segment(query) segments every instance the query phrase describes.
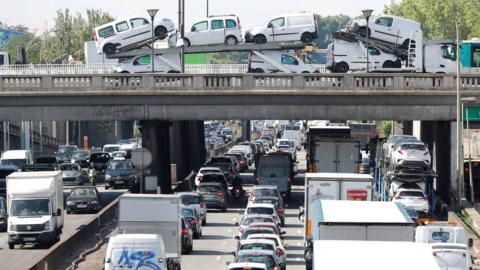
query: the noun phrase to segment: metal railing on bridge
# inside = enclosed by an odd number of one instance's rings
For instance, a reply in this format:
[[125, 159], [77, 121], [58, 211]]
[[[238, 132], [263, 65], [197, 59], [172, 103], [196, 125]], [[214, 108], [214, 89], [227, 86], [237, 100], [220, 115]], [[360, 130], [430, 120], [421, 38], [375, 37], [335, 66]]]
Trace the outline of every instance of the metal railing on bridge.
[[[451, 91], [455, 89], [456, 79], [455, 75], [437, 74], [412, 74], [408, 73], [394, 74], [367, 74], [353, 73], [351, 74], [167, 74], [163, 75], [151, 74], [128, 74], [52, 75], [0, 75], [0, 91], [7, 92], [17, 91], [40, 92], [62, 92], [114, 90], [179, 90], [183, 89], [187, 90], [194, 89], [202, 90], [231, 89], [243, 89], [248, 91], [263, 90], [303, 89], [315, 91], [320, 90], [361, 90], [365, 91], [386, 90], [390, 91], [423, 90]], [[461, 75], [461, 88], [467, 90], [475, 90], [480, 89], [480, 75]]]

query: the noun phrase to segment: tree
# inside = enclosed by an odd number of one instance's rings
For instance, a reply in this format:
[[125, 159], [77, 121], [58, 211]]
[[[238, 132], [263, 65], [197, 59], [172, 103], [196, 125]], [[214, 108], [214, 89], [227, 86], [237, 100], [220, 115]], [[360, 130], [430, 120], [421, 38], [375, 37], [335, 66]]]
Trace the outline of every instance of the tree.
[[4, 49], [9, 53], [11, 63], [16, 63], [18, 60], [17, 47], [21, 47], [26, 48], [26, 59], [28, 63], [39, 63], [39, 54], [41, 46], [41, 38], [36, 37], [30, 33], [26, 33], [26, 34], [19, 36], [12, 37], [7, 43]]
[[404, 0], [397, 4], [395, 3], [385, 6], [385, 13], [407, 18], [420, 22], [424, 33], [424, 38], [429, 39], [456, 39], [456, 33], [455, 22], [458, 21], [459, 27], [459, 33], [460, 39], [468, 39], [480, 36], [480, 23], [477, 16], [480, 12], [480, 4], [478, 0]]
[[317, 26], [319, 37], [313, 42], [321, 48], [327, 48], [328, 44], [332, 42], [332, 33], [336, 32], [346, 27], [348, 22], [352, 20], [349, 16], [340, 14], [341, 15], [329, 16], [323, 17], [317, 14]]
[[380, 137], [384, 138], [388, 137], [391, 133], [392, 125], [392, 121], [381, 121], [378, 126], [379, 126], [380, 136]]

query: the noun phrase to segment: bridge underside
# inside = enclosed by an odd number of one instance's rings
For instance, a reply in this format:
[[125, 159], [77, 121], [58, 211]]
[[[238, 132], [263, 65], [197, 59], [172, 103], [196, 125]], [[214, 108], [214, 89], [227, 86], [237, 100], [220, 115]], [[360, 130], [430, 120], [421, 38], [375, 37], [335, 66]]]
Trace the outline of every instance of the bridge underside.
[[11, 95], [4, 93], [0, 95], [0, 121], [14, 121], [29, 120], [33, 121], [60, 120], [193, 120], [216, 119], [282, 119], [381, 120], [438, 120], [447, 121], [454, 120], [456, 116], [455, 103], [455, 95], [450, 91], [441, 93], [417, 92], [410, 91], [402, 92], [374, 93], [343, 91], [297, 91], [293, 90], [271, 91], [224, 91], [220, 90], [214, 91], [186, 91], [182, 90], [157, 93], [141, 91], [124, 92], [120, 94], [113, 91], [86, 92], [82, 95], [66, 95], [23, 93]]

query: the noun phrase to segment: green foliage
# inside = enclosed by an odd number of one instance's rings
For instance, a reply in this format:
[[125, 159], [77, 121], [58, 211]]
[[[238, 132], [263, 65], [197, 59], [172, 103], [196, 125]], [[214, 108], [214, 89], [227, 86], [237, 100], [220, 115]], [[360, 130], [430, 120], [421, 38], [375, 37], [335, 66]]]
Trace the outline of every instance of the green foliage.
[[340, 14], [342, 15], [329, 16], [323, 17], [317, 14], [317, 22], [319, 38], [315, 40], [315, 44], [321, 48], [326, 48], [328, 44], [332, 42], [332, 33], [339, 31], [341, 29], [346, 27], [348, 22], [352, 19], [349, 16]]
[[211, 56], [211, 63], [214, 64], [246, 64], [248, 61], [248, 52], [223, 52], [219, 53], [212, 53]]
[[468, 39], [480, 36], [480, 21], [477, 19], [480, 12], [480, 2], [477, 0], [404, 0], [397, 4], [392, 4], [385, 6], [384, 13], [408, 18], [420, 22], [426, 39], [456, 39], [456, 33], [455, 22], [458, 21], [460, 39]]
[[381, 121], [378, 126], [380, 130], [380, 137], [384, 138], [388, 137], [391, 133], [392, 121]]
[[74, 17], [70, 12], [68, 8], [64, 10], [58, 10], [56, 18], [54, 19], [55, 25], [55, 30], [36, 37], [31, 34], [24, 37], [19, 37], [13, 38], [6, 44], [6, 50], [11, 54], [12, 62], [16, 61], [16, 46], [28, 47], [27, 52], [27, 60], [31, 63], [48, 63], [60, 59], [65, 59], [70, 55], [78, 55], [82, 61], [83, 59], [84, 42], [92, 39], [91, 33], [95, 27], [111, 21], [115, 19], [107, 13], [100, 10], [86, 9], [86, 18], [82, 17], [78, 12]]

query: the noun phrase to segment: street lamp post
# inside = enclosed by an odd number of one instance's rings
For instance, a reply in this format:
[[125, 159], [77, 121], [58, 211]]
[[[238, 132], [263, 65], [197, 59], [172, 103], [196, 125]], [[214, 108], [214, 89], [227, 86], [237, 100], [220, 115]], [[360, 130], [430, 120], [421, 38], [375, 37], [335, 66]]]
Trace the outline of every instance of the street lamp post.
[[366, 66], [367, 70], [367, 74], [369, 71], [369, 33], [368, 35], [369, 27], [369, 19], [374, 10], [370, 9], [364, 9], [366, 10], [362, 10], [362, 12], [366, 20], [366, 27], [365, 31], [366, 41], [367, 48], [366, 49], [366, 56], [367, 62]]
[[461, 107], [460, 84], [460, 73], [459, 48], [459, 39], [458, 22], [456, 22], [456, 59], [456, 106], [457, 110], [456, 123], [456, 159], [456, 175], [457, 185], [456, 204], [455, 206], [458, 211], [461, 209], [462, 205], [461, 201], [462, 199], [462, 190], [464, 178], [463, 173], [463, 156], [462, 152], [463, 146], [463, 138], [462, 134], [463, 128], [463, 123]]
[[152, 73], [156, 72], [154, 70], [154, 43], [155, 39], [154, 26], [154, 18], [158, 11], [158, 9], [148, 9], [147, 11], [150, 16], [151, 20], [151, 41], [152, 42], [151, 47], [151, 60], [152, 66], [151, 64], [152, 69]]
[[206, 14], [208, 18], [209, 16], [209, 0], [206, 0]]
[[[469, 114], [467, 109], [466, 116], [467, 133], [468, 141], [468, 156], [469, 176], [470, 194], [470, 198], [473, 206], [475, 206], [474, 188], [473, 183], [472, 169], [471, 162], [472, 159], [471, 154], [471, 144], [470, 139], [471, 141], [469, 126]], [[463, 97], [465, 98], [461, 98], [462, 108], [462, 118], [463, 120], [464, 107], [465, 103], [467, 105], [476, 102], [477, 98], [475, 97]]]

